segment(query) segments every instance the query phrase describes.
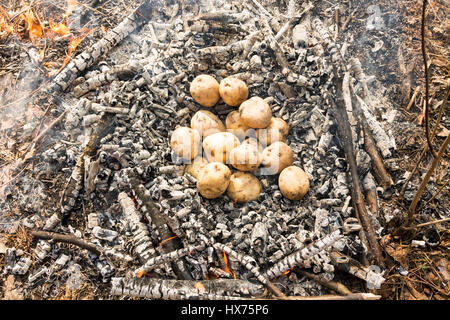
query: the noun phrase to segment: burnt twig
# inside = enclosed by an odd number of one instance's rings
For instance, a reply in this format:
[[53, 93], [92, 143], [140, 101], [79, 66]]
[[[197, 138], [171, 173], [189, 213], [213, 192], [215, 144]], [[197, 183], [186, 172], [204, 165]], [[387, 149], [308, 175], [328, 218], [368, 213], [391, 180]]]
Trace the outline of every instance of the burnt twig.
[[324, 91], [325, 98], [331, 106], [330, 110], [336, 121], [339, 135], [343, 145], [348, 165], [350, 169], [350, 173], [352, 184], [351, 193], [357, 218], [359, 219], [366, 234], [370, 249], [374, 257], [381, 266], [385, 265], [381, 249], [367, 211], [359, 177], [352, 137], [352, 133], [346, 109], [343, 93], [343, 80], [346, 67], [337, 45], [333, 43], [328, 32], [324, 27], [320, 19], [314, 19], [313, 25], [320, 35], [324, 42], [324, 48], [328, 51], [331, 61], [334, 65], [333, 67], [335, 92], [336, 100], [330, 92]]
[[371, 293], [354, 293], [342, 296], [336, 295], [328, 295], [316, 296], [306, 297], [290, 296], [285, 299], [290, 300], [377, 300], [381, 299], [381, 295], [375, 295]]
[[339, 270], [346, 272], [355, 276], [356, 277], [365, 281], [369, 289], [375, 288], [378, 289], [382, 286], [381, 285], [385, 280], [383, 273], [377, 272], [379, 268], [375, 266], [364, 267], [363, 265], [356, 260], [348, 256], [347, 256], [335, 251], [331, 253], [331, 260], [333, 264]]
[[141, 223], [141, 217], [138, 211], [136, 210], [135, 205], [132, 199], [126, 195], [127, 194], [123, 192], [118, 195], [118, 199], [123, 211], [126, 220], [133, 234], [133, 239], [136, 253], [138, 257], [143, 263], [147, 260], [157, 255], [157, 253], [153, 246], [147, 227], [142, 221]]

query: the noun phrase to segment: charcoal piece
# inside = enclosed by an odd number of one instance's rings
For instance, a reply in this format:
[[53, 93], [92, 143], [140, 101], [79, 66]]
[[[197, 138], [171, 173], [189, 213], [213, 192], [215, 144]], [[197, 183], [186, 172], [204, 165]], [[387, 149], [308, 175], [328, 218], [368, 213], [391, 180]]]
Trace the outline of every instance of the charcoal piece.
[[14, 248], [7, 248], [5, 254], [4, 260], [4, 264], [3, 273], [5, 274], [10, 273], [13, 269], [15, 265], [16, 261], [16, 249]]

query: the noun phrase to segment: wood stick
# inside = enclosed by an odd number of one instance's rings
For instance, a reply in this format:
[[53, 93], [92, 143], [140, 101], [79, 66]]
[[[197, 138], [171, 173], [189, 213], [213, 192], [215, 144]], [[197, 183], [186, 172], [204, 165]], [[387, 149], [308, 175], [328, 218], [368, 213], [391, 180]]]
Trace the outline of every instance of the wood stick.
[[116, 278], [112, 278], [110, 291], [111, 295], [121, 295], [136, 297], [167, 300], [184, 300], [188, 299], [211, 300], [227, 300], [231, 299], [235, 300], [244, 299], [249, 299], [248, 296], [257, 297], [264, 295], [264, 286], [244, 280], [228, 279], [202, 280], [203, 281], [189, 280], [157, 279], [148, 277], [140, 278], [125, 278], [120, 277]]
[[35, 144], [40, 141], [43, 136], [52, 128], [63, 119], [67, 112], [69, 110], [67, 109], [61, 113], [57, 118], [50, 123], [48, 127], [47, 127], [37, 136], [33, 139], [33, 144]]
[[106, 135], [114, 130], [115, 124], [114, 115], [106, 112], [100, 119], [94, 132], [91, 136], [87, 144], [80, 155], [70, 177], [69, 178], [63, 191], [61, 196], [60, 205], [61, 208], [60, 213], [62, 222], [65, 223], [69, 217], [83, 186], [84, 179], [84, 161], [85, 157], [93, 158], [96, 154], [99, 147], [101, 139]]
[[367, 239], [370, 245], [369, 248], [377, 262], [383, 267], [385, 267], [384, 259], [382, 255], [382, 251], [378, 241], [364, 202], [364, 198], [358, 172], [354, 148], [352, 138], [352, 132], [347, 114], [345, 102], [343, 94], [343, 83], [344, 73], [347, 69], [338, 47], [332, 40], [328, 32], [319, 18], [313, 20], [313, 26], [317, 31], [322, 39], [324, 44], [324, 49], [328, 52], [329, 58], [333, 64], [333, 70], [334, 76], [332, 81], [334, 82], [335, 92], [324, 91], [325, 100], [331, 106], [330, 110], [336, 121], [338, 129], [339, 136], [342, 142], [348, 165], [350, 169], [350, 174], [352, 183], [351, 194], [356, 215], [367, 235]]
[[370, 212], [375, 216], [378, 216], [378, 211], [379, 207], [378, 204], [377, 193], [376, 189], [371, 189], [366, 192], [366, 197], [369, 207]]
[[134, 251], [138, 258], [142, 263], [153, 257], [157, 256], [157, 253], [153, 245], [147, 226], [142, 220], [140, 212], [136, 209], [133, 201], [125, 192], [121, 192], [118, 196], [118, 200], [120, 204], [126, 220], [130, 227], [131, 231], [133, 235]]
[[[309, 296], [289, 296], [285, 297], [285, 300], [298, 300], [303, 301], [303, 300], [307, 301], [322, 300], [380, 300], [382, 296], [369, 293], [354, 293], [347, 295], [331, 295]], [[249, 298], [249, 300], [279, 300], [279, 298]]]
[[288, 255], [276, 263], [267, 270], [264, 274], [268, 279], [273, 279], [281, 275], [286, 271], [291, 269], [297, 266], [304, 266], [304, 264], [315, 256], [322, 252], [333, 245], [336, 242], [342, 238], [339, 229], [322, 238]]

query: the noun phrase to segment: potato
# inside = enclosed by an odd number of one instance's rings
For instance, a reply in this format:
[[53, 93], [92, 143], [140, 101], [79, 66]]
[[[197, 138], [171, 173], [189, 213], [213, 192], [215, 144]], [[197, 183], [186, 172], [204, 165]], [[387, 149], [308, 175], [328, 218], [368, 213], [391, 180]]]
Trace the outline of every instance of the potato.
[[188, 164], [185, 168], [185, 173], [188, 173], [195, 178], [198, 179], [199, 174], [200, 172], [207, 163], [208, 165], [208, 161], [202, 157], [196, 157], [193, 161], [193, 162]]
[[229, 113], [226, 118], [225, 122], [227, 131], [232, 133], [238, 137], [240, 139], [244, 139], [246, 135], [247, 130], [252, 129], [249, 127], [241, 121], [239, 114], [240, 113], [236, 110]]
[[203, 137], [219, 132], [225, 132], [225, 126], [222, 122], [216, 115], [209, 111], [205, 110], [200, 110], [195, 113], [191, 120], [191, 128], [197, 130], [201, 135]]
[[292, 165], [293, 161], [293, 152], [287, 144], [283, 142], [278, 141], [273, 143], [269, 146], [264, 149], [262, 153], [262, 159], [261, 163], [264, 167], [263, 174], [277, 174], [281, 172], [285, 168]]
[[265, 128], [269, 126], [272, 115], [271, 109], [268, 103], [259, 97], [252, 97], [241, 104], [239, 108], [239, 113], [241, 121], [248, 126], [255, 129], [260, 128]]
[[227, 77], [220, 82], [219, 89], [219, 93], [221, 97], [226, 104], [230, 106], [238, 106], [247, 99], [248, 95], [248, 88], [245, 82], [239, 79], [232, 77]]
[[215, 105], [220, 98], [219, 89], [219, 84], [217, 80], [213, 77], [209, 75], [203, 74], [198, 76], [191, 82], [190, 87], [190, 93], [194, 100], [201, 105], [207, 107], [211, 107]]
[[300, 200], [308, 191], [310, 186], [308, 176], [301, 168], [294, 166], [287, 167], [280, 173], [278, 181], [280, 190], [283, 195], [287, 198], [291, 200]]
[[192, 160], [198, 154], [200, 145], [200, 136], [199, 132], [193, 129], [186, 127], [178, 127], [172, 134], [170, 142], [171, 149], [179, 156], [187, 160]]
[[231, 151], [240, 144], [239, 139], [231, 133], [227, 132], [220, 132], [208, 136], [204, 139], [202, 144], [206, 157], [209, 162], [216, 162], [229, 163], [229, 156]]
[[222, 195], [227, 189], [230, 181], [231, 173], [230, 169], [224, 164], [220, 162], [211, 162], [206, 165], [200, 170], [197, 181], [197, 188], [202, 196], [208, 199], [216, 198]]
[[258, 145], [253, 143], [246, 143], [242, 144], [231, 150], [229, 160], [231, 165], [235, 168], [241, 171], [250, 171], [258, 168], [261, 162], [261, 157], [260, 153], [258, 149]]
[[253, 175], [247, 172], [241, 172], [239, 171], [232, 174], [230, 180], [227, 190], [227, 196], [234, 201], [241, 203], [257, 200], [258, 196], [262, 189], [260, 181]]
[[283, 119], [279, 118], [272, 117], [270, 123], [268, 127], [263, 129], [257, 129], [256, 134], [259, 142], [264, 145], [269, 145], [276, 141], [280, 141], [285, 142], [286, 137], [288, 134], [289, 129], [287, 123]]

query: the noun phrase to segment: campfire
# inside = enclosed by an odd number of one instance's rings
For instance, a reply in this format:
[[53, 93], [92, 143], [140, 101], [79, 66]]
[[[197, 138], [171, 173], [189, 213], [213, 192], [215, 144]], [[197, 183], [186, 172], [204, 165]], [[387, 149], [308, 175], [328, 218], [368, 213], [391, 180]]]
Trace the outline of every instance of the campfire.
[[[7, 299], [206, 299], [210, 300], [271, 299], [378, 299], [389, 294], [390, 279], [407, 274], [408, 264], [399, 257], [405, 248], [445, 248], [449, 210], [445, 205], [448, 176], [448, 146], [447, 82], [432, 78], [432, 99], [410, 85], [405, 98], [399, 95], [405, 84], [387, 71], [392, 62], [389, 51], [403, 52], [399, 23], [402, 13], [369, 1], [234, 1], [230, 0], [54, 1], [16, 1], [0, 3], [0, 44], [5, 53], [1, 58], [0, 81], [0, 268], [3, 272], [3, 297]], [[405, 165], [407, 149], [419, 142], [420, 125], [433, 126], [427, 140], [434, 177], [416, 209], [432, 173], [413, 178], [415, 170]], [[415, 141], [405, 143], [403, 133], [416, 131]], [[414, 107], [423, 121], [407, 121]], [[442, 11], [437, 1], [429, 2], [435, 16]], [[441, 297], [450, 294], [440, 285], [433, 286]], [[432, 63], [443, 62], [432, 54]]]

